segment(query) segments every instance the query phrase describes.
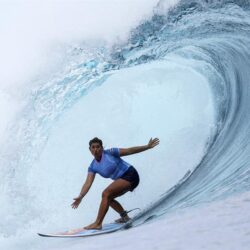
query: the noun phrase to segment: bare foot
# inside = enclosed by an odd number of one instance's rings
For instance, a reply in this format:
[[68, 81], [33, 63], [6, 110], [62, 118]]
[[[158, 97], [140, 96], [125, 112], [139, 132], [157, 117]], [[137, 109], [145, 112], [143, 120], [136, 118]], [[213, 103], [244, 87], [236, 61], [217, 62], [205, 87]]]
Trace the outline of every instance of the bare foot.
[[95, 229], [100, 230], [102, 229], [102, 225], [101, 224], [93, 223], [89, 225], [83, 228], [89, 230], [91, 229]]

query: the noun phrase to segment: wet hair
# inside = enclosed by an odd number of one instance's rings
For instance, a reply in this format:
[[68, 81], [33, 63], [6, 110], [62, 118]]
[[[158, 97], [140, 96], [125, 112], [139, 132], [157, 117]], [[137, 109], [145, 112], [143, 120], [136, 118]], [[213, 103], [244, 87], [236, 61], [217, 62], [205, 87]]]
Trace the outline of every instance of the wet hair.
[[89, 141], [89, 146], [90, 148], [92, 144], [95, 143], [99, 143], [101, 146], [102, 148], [103, 146], [102, 140], [96, 137], [92, 139]]

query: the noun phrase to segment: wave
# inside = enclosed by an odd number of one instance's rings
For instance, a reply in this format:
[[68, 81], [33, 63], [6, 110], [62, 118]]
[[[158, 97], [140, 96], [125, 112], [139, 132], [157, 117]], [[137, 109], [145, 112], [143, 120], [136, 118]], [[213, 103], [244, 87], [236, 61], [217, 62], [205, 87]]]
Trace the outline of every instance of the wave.
[[[158, 77], [163, 75], [162, 68], [169, 72], [182, 72], [180, 80], [188, 79], [189, 94], [195, 100], [198, 95], [190, 81], [199, 81], [203, 84], [208, 83], [212, 92], [215, 110], [215, 122], [211, 124], [204, 124], [201, 112], [194, 114], [195, 123], [191, 123], [191, 130], [198, 129], [192, 124], [199, 124], [203, 127], [207, 127], [206, 138], [201, 140], [198, 153], [191, 148], [188, 154], [194, 154], [191, 164], [182, 174], [188, 173], [180, 180], [176, 181], [171, 189], [163, 186], [161, 190], [162, 196], [157, 198], [155, 202], [147, 206], [136, 218], [139, 223], [183, 207], [189, 207], [202, 203], [224, 198], [237, 192], [243, 192], [249, 190], [250, 170], [248, 166], [249, 158], [249, 114], [248, 110], [249, 102], [249, 93], [250, 42], [249, 34], [250, 28], [249, 5], [248, 1], [181, 1], [173, 7], [164, 12], [162, 0], [155, 9], [155, 13], [151, 19], [144, 22], [132, 31], [127, 44], [117, 45], [110, 50], [104, 47], [95, 48], [86, 46], [72, 48], [67, 68], [47, 82], [38, 82], [32, 90], [25, 107], [15, 119], [15, 123], [10, 125], [7, 137], [1, 150], [2, 167], [1, 178], [5, 181], [1, 183], [2, 194], [1, 201], [5, 203], [12, 199], [14, 208], [11, 214], [7, 206], [0, 211], [3, 217], [10, 213], [6, 218], [13, 221], [12, 227], [4, 227], [5, 221], [1, 222], [5, 231], [1, 233], [8, 236], [15, 232], [15, 228], [21, 228], [26, 221], [30, 221], [30, 225], [46, 220], [46, 213], [50, 213], [54, 217], [57, 211], [49, 212], [51, 208], [44, 205], [46, 197], [41, 196], [34, 205], [27, 203], [28, 200], [37, 199], [36, 194], [38, 187], [34, 182], [34, 178], [38, 181], [35, 165], [40, 167], [39, 162], [44, 152], [48, 152], [50, 138], [57, 133], [53, 129], [58, 122], [61, 126], [66, 121], [63, 117], [68, 115], [69, 120], [73, 119], [70, 113], [80, 100], [86, 100], [89, 95], [98, 91], [103, 86], [107, 86], [112, 77], [121, 74], [120, 80], [128, 74], [130, 69], [137, 71], [137, 66], [146, 67], [147, 77]], [[142, 87], [138, 90], [132, 86], [124, 101], [124, 106], [129, 105], [127, 96], [133, 95], [133, 91], [143, 93], [142, 96], [147, 96]], [[166, 112], [166, 118], [176, 115], [174, 105], [170, 113], [164, 109], [159, 111], [158, 115]], [[112, 92], [111, 98], [116, 98], [116, 86], [113, 82], [106, 90]], [[155, 90], [158, 96], [164, 91], [172, 91], [157, 85]], [[56, 185], [54, 180], [43, 179], [43, 185]], [[159, 71], [151, 70], [151, 63], [157, 63]], [[133, 114], [133, 108], [131, 112], [132, 121], [137, 119], [139, 112]], [[155, 101], [154, 111], [161, 105], [162, 97], [159, 102]], [[82, 113], [77, 113], [76, 123], [80, 122]], [[203, 95], [207, 90], [197, 86], [197, 88]], [[211, 116], [212, 112], [204, 109], [204, 115]], [[157, 126], [149, 118], [150, 128]], [[165, 158], [166, 162], [157, 162], [158, 165], [165, 165], [169, 161]], [[88, 113], [84, 122], [91, 126], [86, 120], [92, 115]], [[55, 198], [58, 189], [51, 191]], [[133, 136], [129, 136], [127, 143], [131, 143]], [[162, 128], [163, 133], [167, 134], [167, 129]], [[149, 99], [141, 99], [144, 104]], [[140, 105], [133, 98], [134, 104]], [[112, 106], [115, 115], [117, 110]], [[44, 207], [38, 209], [37, 204]], [[165, 98], [171, 97], [164, 93]], [[183, 128], [189, 126], [183, 123]], [[124, 119], [119, 122], [124, 124]], [[59, 175], [57, 167], [55, 171]], [[182, 90], [186, 87], [181, 85]], [[148, 134], [145, 130], [143, 135]]]
[[[185, 46], [182, 45], [177, 53], [192, 59], [199, 60], [201, 64], [206, 63], [206, 67], [198, 70], [209, 79], [210, 86], [213, 90], [217, 114], [217, 124], [216, 131], [213, 138], [209, 142], [209, 146], [201, 161], [192, 173], [187, 173], [188, 177], [181, 181], [147, 209], [138, 215], [135, 219], [140, 223], [147, 220], [177, 209], [225, 198], [239, 192], [245, 192], [249, 190], [249, 149], [247, 136], [249, 128], [248, 106], [249, 100], [249, 75], [248, 70], [249, 66], [249, 38], [247, 34], [249, 31], [249, 3], [245, 1], [234, 3], [231, 1], [215, 1], [212, 6], [203, 5], [201, 1], [195, 2], [193, 0], [188, 9], [186, 3], [184, 15], [191, 15], [195, 23], [190, 21], [190, 17], [188, 17], [189, 22], [185, 21], [185, 17], [181, 16], [181, 32], [185, 39], [191, 39], [191, 45], [185, 40]], [[180, 14], [178, 10], [183, 8], [183, 5], [179, 5], [177, 13]], [[183, 32], [183, 28], [186, 24], [187, 29]], [[160, 32], [164, 34], [165, 26]], [[177, 30], [175, 25], [175, 32], [179, 35]], [[166, 31], [169, 32], [169, 26]], [[175, 8], [172, 12], [176, 12]]]

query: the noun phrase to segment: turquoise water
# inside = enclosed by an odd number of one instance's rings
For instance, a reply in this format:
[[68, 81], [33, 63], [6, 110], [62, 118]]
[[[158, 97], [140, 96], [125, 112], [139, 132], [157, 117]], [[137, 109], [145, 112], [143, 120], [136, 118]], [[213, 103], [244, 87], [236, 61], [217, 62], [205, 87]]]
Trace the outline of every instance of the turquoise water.
[[[10, 247], [11, 243], [23, 239], [25, 250], [31, 243], [32, 249], [44, 247], [54, 249], [55, 245], [36, 239], [32, 232], [40, 230], [56, 230], [73, 226], [78, 227], [80, 222], [86, 224], [94, 219], [99, 202], [101, 190], [109, 183], [105, 180], [98, 179], [80, 210], [72, 212], [69, 205], [72, 198], [77, 195], [84, 179], [91, 157], [88, 151], [88, 140], [95, 136], [103, 138], [106, 147], [116, 146], [121, 147], [145, 144], [151, 136], [158, 136], [161, 140], [160, 146], [154, 150], [125, 159], [138, 168], [142, 181], [137, 191], [121, 199], [125, 206], [131, 208], [139, 206], [143, 209], [135, 218], [135, 225], [141, 225], [141, 230], [134, 229], [141, 242], [148, 242], [143, 237], [150, 226], [160, 235], [161, 221], [164, 228], [172, 218], [173, 222], [183, 221], [184, 225], [198, 227], [201, 220], [189, 221], [188, 216], [177, 218], [171, 215], [179, 211], [188, 211], [193, 217], [199, 206], [201, 215], [205, 204], [212, 209], [203, 213], [212, 215], [206, 219], [209, 230], [213, 231], [214, 223], [210, 223], [209, 219], [224, 200], [242, 201], [241, 197], [249, 192], [249, 116], [250, 19], [250, 7], [248, 1], [228, 1], [180, 1], [170, 8], [164, 7], [168, 1], [160, 1], [154, 9], [152, 17], [133, 28], [127, 41], [123, 44], [118, 43], [111, 48], [96, 45], [91, 47], [83, 42], [80, 48], [72, 46], [66, 62], [67, 67], [45, 81], [38, 79], [25, 99], [25, 103], [8, 128], [6, 139], [1, 150], [2, 169], [1, 174], [1, 203], [5, 204], [1, 210], [2, 217], [0, 234], [4, 243]], [[157, 239], [159, 249], [166, 249], [164, 239]], [[117, 216], [112, 212], [107, 216], [107, 220], [112, 220]], [[173, 243], [177, 249], [185, 249], [181, 244]], [[188, 236], [195, 241], [199, 232]], [[151, 240], [148, 247], [155, 246], [156, 241]], [[229, 245], [222, 242], [220, 247], [226, 249]], [[234, 210], [231, 206], [228, 211], [234, 217]], [[207, 249], [212, 249], [209, 239], [206, 245]], [[102, 241], [98, 241], [95, 249], [102, 246]], [[238, 228], [244, 228], [243, 224], [238, 221]], [[227, 223], [224, 231], [231, 230]], [[72, 242], [72, 249], [79, 246]], [[109, 238], [105, 238], [105, 242], [109, 245]], [[244, 247], [250, 246], [247, 242]]]

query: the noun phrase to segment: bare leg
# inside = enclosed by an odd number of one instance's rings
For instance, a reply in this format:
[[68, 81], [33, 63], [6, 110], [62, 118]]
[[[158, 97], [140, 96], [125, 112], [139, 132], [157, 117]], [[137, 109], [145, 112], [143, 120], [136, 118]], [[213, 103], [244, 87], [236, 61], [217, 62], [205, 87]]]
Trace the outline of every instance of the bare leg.
[[120, 214], [121, 213], [125, 211], [121, 204], [116, 200], [114, 199], [110, 201], [110, 207], [112, 207], [116, 212]]
[[[130, 190], [131, 186], [130, 182], [127, 181], [122, 179], [117, 179], [119, 180], [116, 180], [112, 183], [103, 191], [102, 196], [102, 200], [99, 208], [98, 215], [95, 222], [84, 228], [87, 229], [101, 229], [103, 220], [109, 208], [111, 201], [115, 198], [124, 194], [128, 191]], [[116, 205], [119, 204], [116, 208], [118, 209], [122, 208], [124, 210], [119, 203], [117, 201]]]

